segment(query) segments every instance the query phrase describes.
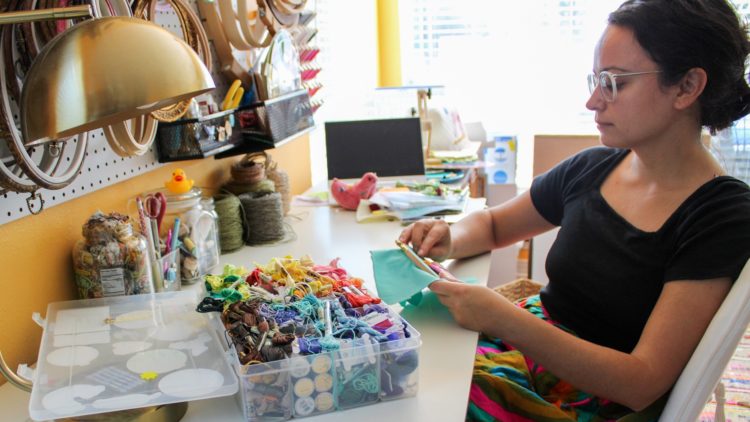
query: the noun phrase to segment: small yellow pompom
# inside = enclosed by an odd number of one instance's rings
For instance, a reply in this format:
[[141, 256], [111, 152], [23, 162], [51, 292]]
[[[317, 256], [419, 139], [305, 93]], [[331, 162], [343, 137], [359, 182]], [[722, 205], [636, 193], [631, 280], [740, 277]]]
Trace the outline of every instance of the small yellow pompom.
[[156, 379], [158, 377], [158, 373], [157, 373], [153, 371], [147, 371], [140, 374], [140, 378], [146, 381], [148, 381]]

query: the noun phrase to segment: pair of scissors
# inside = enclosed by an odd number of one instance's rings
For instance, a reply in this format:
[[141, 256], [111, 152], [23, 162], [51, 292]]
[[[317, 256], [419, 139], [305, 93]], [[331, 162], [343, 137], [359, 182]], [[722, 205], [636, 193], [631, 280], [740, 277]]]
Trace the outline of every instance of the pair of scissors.
[[166, 211], [166, 198], [163, 193], [157, 192], [146, 195], [144, 202], [144, 211], [149, 218], [156, 220], [157, 226], [157, 230], [161, 231], [161, 224]]

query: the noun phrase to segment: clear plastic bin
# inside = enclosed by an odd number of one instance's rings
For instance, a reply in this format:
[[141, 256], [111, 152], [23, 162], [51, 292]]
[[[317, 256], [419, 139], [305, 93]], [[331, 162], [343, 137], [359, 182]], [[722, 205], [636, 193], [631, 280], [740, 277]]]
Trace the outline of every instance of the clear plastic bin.
[[238, 391], [238, 380], [215, 329], [216, 315], [195, 313], [198, 292], [180, 291], [50, 303], [48, 307], [29, 406], [29, 414], [34, 421], [75, 418], [87, 415], [232, 395]]
[[[309, 355], [296, 355], [289, 359], [243, 366], [236, 360], [235, 365], [240, 381], [240, 403], [247, 421], [277, 421], [323, 414], [373, 404], [382, 401], [415, 396], [418, 389], [418, 373], [419, 351], [421, 344], [420, 334], [405, 320], [401, 319], [408, 328], [410, 337], [398, 340], [379, 343], [366, 337], [342, 344], [342, 348], [336, 351]], [[396, 315], [394, 311], [388, 308], [392, 315]]]

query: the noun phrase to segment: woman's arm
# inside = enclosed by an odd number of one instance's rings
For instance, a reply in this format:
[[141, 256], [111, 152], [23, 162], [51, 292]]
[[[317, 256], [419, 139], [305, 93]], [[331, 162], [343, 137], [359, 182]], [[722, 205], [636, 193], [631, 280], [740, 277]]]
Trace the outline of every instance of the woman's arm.
[[594, 344], [576, 337], [541, 320], [509, 302], [491, 290], [476, 286], [444, 281], [435, 282], [429, 286], [450, 310], [460, 325], [500, 338], [512, 345], [554, 374], [582, 390], [617, 402], [636, 410], [643, 409], [669, 390], [683, 369], [731, 286], [729, 278], [700, 281], [674, 281], [666, 284], [635, 349], [629, 354]]
[[528, 191], [504, 203], [488, 209], [474, 212], [449, 227], [446, 223], [436, 220], [423, 220], [409, 226], [401, 235], [399, 239], [406, 243], [410, 242], [419, 255], [432, 257], [437, 259], [452, 258], [462, 258], [486, 252], [493, 249], [510, 245], [516, 242], [530, 238], [554, 227], [537, 212]]

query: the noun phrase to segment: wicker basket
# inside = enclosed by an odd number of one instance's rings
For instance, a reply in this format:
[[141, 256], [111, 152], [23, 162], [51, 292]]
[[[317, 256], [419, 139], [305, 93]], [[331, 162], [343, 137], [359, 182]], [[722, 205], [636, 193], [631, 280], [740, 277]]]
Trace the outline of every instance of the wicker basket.
[[539, 293], [543, 285], [535, 281], [525, 278], [521, 278], [502, 285], [494, 289], [498, 293], [502, 295], [509, 300], [513, 302], [516, 302]]

